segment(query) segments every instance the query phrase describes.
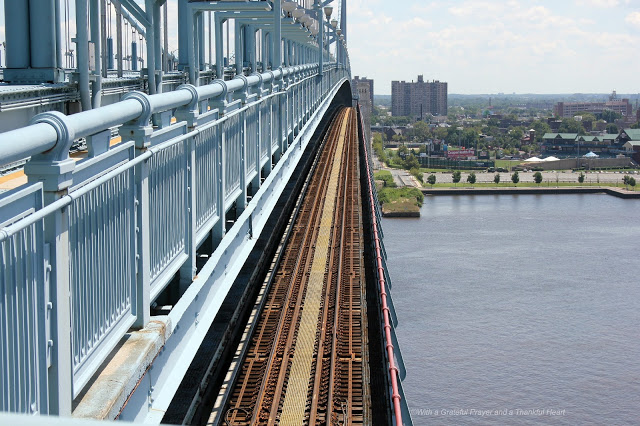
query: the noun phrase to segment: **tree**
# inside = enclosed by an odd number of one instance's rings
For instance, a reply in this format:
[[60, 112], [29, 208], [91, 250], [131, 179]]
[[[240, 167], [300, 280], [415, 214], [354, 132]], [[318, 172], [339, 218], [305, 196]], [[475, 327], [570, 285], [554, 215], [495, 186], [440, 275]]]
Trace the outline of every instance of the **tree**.
[[636, 179], [628, 175], [625, 175], [623, 178], [623, 182], [627, 190], [630, 185], [633, 188], [636, 184]]
[[427, 178], [427, 182], [433, 187], [433, 186], [436, 182], [436, 176], [434, 174], [430, 174]]
[[524, 134], [524, 128], [520, 126], [516, 126], [511, 128], [508, 132], [508, 136], [513, 140], [514, 144], [515, 144], [519, 145]]
[[561, 133], [576, 133], [580, 135], [584, 135], [586, 133], [581, 123], [577, 121], [572, 118], [562, 118], [562, 123], [559, 127], [558, 132]]
[[543, 137], [545, 133], [550, 133], [551, 131], [551, 127], [545, 122], [538, 120], [537, 120], [533, 122], [531, 126], [535, 131], [536, 142], [541, 142]]
[[476, 183], [476, 176], [475, 172], [471, 172], [468, 176], [467, 178], [467, 182], [473, 185], [474, 184]]
[[423, 174], [419, 168], [415, 167], [409, 170], [410, 174], [414, 176], [422, 185], [423, 182]]
[[607, 123], [611, 123], [615, 122], [616, 119], [622, 118], [621, 114], [614, 111], [613, 110], [605, 109], [601, 114], [601, 118], [607, 122]]
[[496, 173], [494, 176], [494, 183], [497, 185], [499, 185], [501, 177], [499, 173]]
[[461, 177], [461, 172], [458, 170], [457, 170], [452, 173], [452, 180], [454, 184], [456, 184], [460, 181]]
[[516, 171], [512, 174], [511, 178], [512, 182], [517, 186], [517, 185], [519, 181], [519, 176], [518, 171]]
[[539, 186], [543, 179], [542, 173], [538, 171], [536, 172], [535, 172], [533, 176], [534, 180], [535, 183]]
[[413, 126], [413, 136], [419, 141], [424, 141], [429, 138], [430, 133], [430, 129], [428, 124], [424, 122], [420, 121], [417, 121]]
[[420, 166], [419, 160], [417, 159], [413, 153], [412, 153], [407, 156], [406, 157], [404, 161], [405, 169], [410, 170], [415, 168], [419, 168]]
[[585, 176], [583, 172], [581, 172], [578, 177], [578, 181], [581, 185], [584, 182], [585, 178]]
[[606, 132], [609, 134], [616, 134], [619, 132], [618, 127], [614, 124], [608, 124], [606, 127]]
[[404, 143], [406, 139], [404, 135], [400, 135], [396, 134], [392, 136], [391, 140], [396, 143]]
[[444, 140], [447, 136], [448, 132], [447, 133], [447, 128], [441, 127], [436, 127], [433, 131], [434, 137], [440, 140]]
[[635, 178], [631, 177], [629, 177], [628, 184], [632, 187], [632, 191], [636, 185], [636, 181]]
[[575, 114], [575, 115], [580, 116], [582, 117], [582, 121], [586, 121], [594, 123], [597, 120], [595, 115], [592, 113], [585, 111], [580, 111]]

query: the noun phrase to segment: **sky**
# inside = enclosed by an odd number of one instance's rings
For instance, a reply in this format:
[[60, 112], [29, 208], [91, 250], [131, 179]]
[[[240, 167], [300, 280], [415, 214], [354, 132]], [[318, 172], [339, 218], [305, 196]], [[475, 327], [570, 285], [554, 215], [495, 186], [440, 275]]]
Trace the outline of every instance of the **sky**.
[[[391, 94], [391, 80], [415, 81], [420, 73], [427, 80], [447, 81], [449, 93], [467, 94], [504, 93], [608, 93], [616, 89], [618, 93], [640, 93], [640, 85], [636, 84], [640, 67], [640, 0], [347, 0], [347, 38], [353, 74], [374, 79], [375, 94]], [[169, 26], [171, 52], [177, 48], [177, 23], [174, 19]], [[3, 5], [6, 0], [0, 0], [0, 42], [4, 40], [4, 20]], [[170, 17], [177, 16], [177, 0], [168, 0]], [[336, 16], [339, 0], [334, 0], [333, 4]]]
[[640, 93], [638, 73], [640, 66], [640, 0], [458, 0], [450, 1], [408, 0], [348, 0], [347, 32], [352, 74], [374, 79], [374, 93], [391, 94], [391, 80], [416, 80], [419, 73], [427, 80], [447, 81], [449, 93], [468, 94], [493, 93], [608, 93], [616, 89], [618, 93]]

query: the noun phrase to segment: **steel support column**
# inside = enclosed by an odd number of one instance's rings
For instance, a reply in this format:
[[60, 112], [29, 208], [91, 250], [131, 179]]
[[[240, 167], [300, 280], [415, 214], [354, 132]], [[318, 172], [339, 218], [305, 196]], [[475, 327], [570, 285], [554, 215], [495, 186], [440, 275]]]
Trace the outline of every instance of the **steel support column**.
[[89, 39], [88, 16], [88, 6], [87, 1], [79, 1], [76, 5], [76, 47], [77, 61], [78, 83], [81, 99], [82, 110], [87, 110], [91, 109], [90, 79], [89, 74]]
[[244, 51], [243, 42], [243, 34], [244, 25], [239, 25], [236, 20], [235, 27], [235, 44], [234, 48], [235, 52], [236, 70], [236, 75], [240, 75], [243, 74], [243, 67], [244, 59], [243, 55]]
[[116, 13], [116, 38], [117, 72], [118, 77], [123, 77], [123, 57], [122, 24], [122, 7], [120, 3], [114, 2]]
[[204, 13], [200, 12], [198, 15], [196, 22], [197, 23], [198, 45], [197, 43], [198, 49], [198, 70], [201, 71], [205, 69], [204, 64], [205, 66], [205, 44]]
[[147, 20], [149, 21], [149, 25], [146, 29], [147, 33], [147, 58], [148, 80], [148, 89], [150, 94], [156, 94], [158, 90], [157, 89], [155, 69], [156, 65], [156, 51], [155, 47], [156, 29], [157, 22], [154, 19], [154, 9], [156, 6], [156, 0], [145, 0], [145, 8]]
[[156, 93], [162, 93], [162, 75], [163, 63], [161, 29], [161, 23], [162, 19], [161, 14], [161, 6], [159, 1], [153, 1], [152, 10], [151, 12], [153, 17], [152, 24], [154, 31], [155, 37], [147, 41], [148, 50], [154, 49], [154, 57], [153, 68], [150, 60], [148, 65], [149, 73], [154, 73], [156, 84]]
[[181, 70], [188, 66], [189, 62], [188, 46], [193, 42], [188, 37], [190, 21], [189, 16], [192, 13], [189, 8], [188, 4], [188, 0], [178, 0], [178, 69]]
[[37, 84], [47, 82], [60, 82], [64, 80], [64, 72], [61, 67], [62, 57], [58, 51], [60, 35], [59, 6], [58, 0], [25, 0], [21, 1], [4, 1], [5, 19], [5, 35], [7, 44], [6, 51], [7, 55], [4, 81], [16, 84]]
[[4, 3], [5, 18], [6, 56], [6, 63], [5, 78], [7, 77], [6, 72], [12, 69], [24, 69], [31, 66], [29, 43], [30, 38], [29, 23], [29, 13], [28, 2], [6, 1]]
[[274, 8], [274, 30], [272, 38], [272, 43], [274, 47], [272, 69], [276, 69], [282, 66], [282, 36], [281, 27], [282, 21], [281, 14], [282, 16], [281, 7], [281, 0], [274, 0], [273, 4]]
[[217, 19], [217, 13], [214, 13], [214, 17], [215, 37], [215, 60], [216, 78], [223, 79], [224, 75], [224, 62], [223, 39], [223, 27], [225, 20]]
[[97, 108], [101, 106], [102, 84], [102, 75], [101, 71], [102, 65], [102, 58], [100, 20], [100, 6], [101, 0], [91, 0], [90, 7], [90, 16], [91, 38], [94, 48], [94, 54], [92, 90], [92, 108]]

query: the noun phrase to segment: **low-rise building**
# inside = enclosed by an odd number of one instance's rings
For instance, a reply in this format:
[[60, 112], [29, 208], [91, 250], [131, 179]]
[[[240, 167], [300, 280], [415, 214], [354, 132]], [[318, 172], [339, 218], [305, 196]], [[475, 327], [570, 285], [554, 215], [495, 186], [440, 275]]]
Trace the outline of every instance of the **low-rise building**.
[[589, 112], [595, 114], [599, 114], [606, 110], [611, 110], [620, 114], [624, 117], [632, 117], [632, 105], [627, 98], [619, 100], [615, 100], [604, 102], [558, 102], [554, 108], [554, 114], [559, 117], [572, 117], [581, 112]]
[[640, 141], [631, 141], [631, 140], [624, 143], [623, 147], [627, 153], [632, 159], [638, 163], [640, 163]]
[[640, 129], [637, 133], [632, 131], [631, 136], [625, 132], [632, 129], [626, 129], [619, 134], [606, 134], [597, 136], [585, 135], [579, 135], [575, 133], [547, 133], [543, 136], [543, 140], [541, 148], [541, 153], [547, 155], [552, 155], [560, 158], [573, 157], [578, 157], [587, 153], [592, 152], [602, 157], [614, 157], [619, 154], [625, 152], [623, 145], [627, 141], [637, 137], [640, 141]]

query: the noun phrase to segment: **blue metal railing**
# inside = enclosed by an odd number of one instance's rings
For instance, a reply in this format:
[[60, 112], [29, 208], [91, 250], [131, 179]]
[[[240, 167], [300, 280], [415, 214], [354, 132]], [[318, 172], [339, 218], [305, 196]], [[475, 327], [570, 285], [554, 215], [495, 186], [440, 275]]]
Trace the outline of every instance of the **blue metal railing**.
[[[0, 404], [4, 410], [25, 413], [47, 412], [47, 339], [45, 322], [46, 312], [43, 312], [45, 306], [45, 268], [44, 225], [41, 218], [22, 227], [4, 240], [0, 249], [0, 334], [0, 365], [2, 373], [0, 377]], [[12, 223], [42, 208], [42, 184], [35, 184], [0, 199], [0, 228]]]
[[398, 323], [391, 295], [391, 281], [386, 263], [386, 252], [383, 244], [381, 221], [382, 215], [374, 178], [371, 151], [367, 149], [368, 145], [364, 130], [364, 122], [359, 104], [358, 106], [359, 120], [358, 124], [364, 153], [367, 184], [367, 191], [370, 198], [363, 203], [370, 209], [372, 223], [371, 230], [372, 247], [376, 260], [375, 277], [379, 287], [382, 314], [381, 327], [385, 349], [385, 356], [389, 369], [388, 377], [389, 381], [389, 393], [391, 397], [389, 402], [393, 418], [392, 423], [398, 426], [407, 425], [412, 425], [412, 419], [404, 393], [402, 383], [406, 375], [406, 370], [395, 331]]
[[[315, 65], [297, 66], [198, 87], [189, 86], [161, 95], [132, 94], [119, 103], [69, 116], [58, 113], [46, 113], [35, 117], [31, 126], [0, 135], [0, 157], [4, 163], [32, 155], [25, 168], [30, 184], [2, 195], [0, 202], [0, 309], [0, 410], [27, 413], [69, 413], [72, 399], [78, 395], [129, 328], [146, 326], [150, 317], [150, 304], [178, 272], [182, 281], [191, 282], [195, 271], [195, 249], [211, 232], [224, 233], [224, 214], [235, 204], [241, 208], [247, 204], [247, 184], [260, 185], [261, 170], [270, 171], [272, 155], [276, 162], [333, 86], [349, 74], [347, 70], [333, 65], [325, 67], [322, 85]], [[67, 156], [71, 142], [86, 137], [90, 157], [76, 162]], [[118, 125], [122, 142], [110, 146], [109, 129]], [[172, 116], [178, 121], [167, 125]]]

